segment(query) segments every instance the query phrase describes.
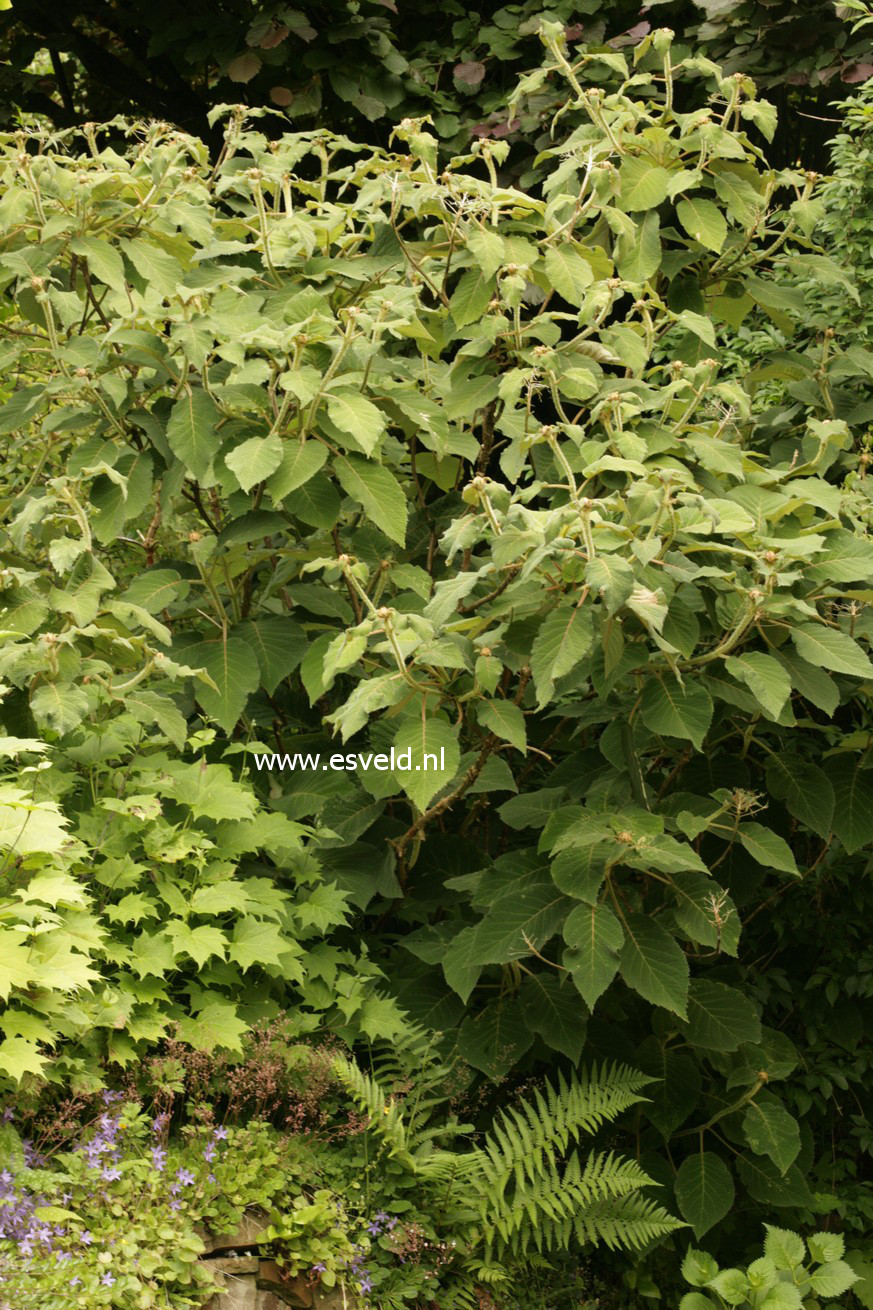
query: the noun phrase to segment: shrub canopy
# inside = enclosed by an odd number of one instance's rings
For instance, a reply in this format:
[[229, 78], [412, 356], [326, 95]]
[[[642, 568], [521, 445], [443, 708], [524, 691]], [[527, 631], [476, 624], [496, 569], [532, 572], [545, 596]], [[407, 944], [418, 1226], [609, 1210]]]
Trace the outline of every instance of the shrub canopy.
[[[660, 1081], [637, 1121], [654, 1177], [666, 1176], [661, 1144], [670, 1138], [679, 1210], [700, 1236], [729, 1210], [739, 1183], [759, 1202], [807, 1204], [800, 1127], [778, 1091], [798, 1056], [750, 997], [740, 928], [789, 888], [844, 861], [873, 837], [863, 698], [871, 677], [869, 493], [851, 431], [873, 359], [825, 334], [741, 380], [719, 366], [724, 335], [765, 314], [788, 331], [803, 307], [781, 273], [857, 293], [811, 238], [822, 211], [809, 174], [768, 169], [759, 142], [773, 135], [774, 114], [749, 79], [673, 50], [669, 32], [651, 33], [630, 53], [596, 48], [569, 55], [561, 24], [545, 24], [546, 63], [520, 83], [514, 106], [564, 79], [550, 144], [528, 167], [525, 191], [502, 181], [508, 144], [486, 139], [438, 171], [435, 136], [412, 118], [395, 129], [397, 151], [369, 149], [324, 130], [270, 138], [240, 110], [216, 111], [227, 135], [215, 167], [201, 141], [159, 124], [126, 124], [127, 148], [101, 147], [93, 132], [11, 136], [3, 143], [0, 266], [10, 524], [4, 558], [4, 751], [11, 760], [3, 793], [6, 870], [2, 1067], [9, 1086], [32, 1074], [94, 1086], [104, 1058], [125, 1066], [171, 1030], [194, 1045], [236, 1048], [247, 1025], [287, 1008], [302, 1033], [324, 1023], [346, 1038], [405, 1038], [411, 1021], [438, 1030], [471, 1066], [494, 1081], [539, 1059], [622, 1058]], [[251, 757], [275, 750], [334, 752], [341, 744], [370, 756], [396, 749], [444, 759], [443, 770], [258, 773]], [[683, 112], [686, 84], [709, 107]], [[777, 406], [767, 410], [755, 389], [777, 386]]]

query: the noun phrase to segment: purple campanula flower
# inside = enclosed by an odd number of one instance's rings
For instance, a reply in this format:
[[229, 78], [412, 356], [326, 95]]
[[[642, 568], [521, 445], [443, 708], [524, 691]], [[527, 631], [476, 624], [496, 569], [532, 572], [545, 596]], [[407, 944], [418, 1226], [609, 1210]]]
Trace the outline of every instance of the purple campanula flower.
[[102, 1178], [106, 1181], [114, 1181], [121, 1178], [121, 1170], [116, 1167], [108, 1169], [104, 1168], [102, 1172]]
[[165, 1166], [166, 1158], [166, 1149], [159, 1147], [153, 1147], [151, 1151], [153, 1162], [153, 1166], [157, 1172], [162, 1172]]
[[228, 1131], [225, 1127], [221, 1126], [213, 1130], [213, 1137], [217, 1140], [227, 1140], [228, 1136]]
[[184, 1186], [189, 1186], [195, 1184], [195, 1175], [185, 1168], [180, 1168], [177, 1172], [176, 1177], [180, 1184]]
[[203, 1157], [207, 1162], [211, 1162], [215, 1158], [216, 1152], [216, 1148], [214, 1144], [210, 1143], [203, 1152]]
[[102, 1277], [101, 1282], [104, 1285], [110, 1287], [115, 1284], [116, 1280], [111, 1273], [107, 1271]]

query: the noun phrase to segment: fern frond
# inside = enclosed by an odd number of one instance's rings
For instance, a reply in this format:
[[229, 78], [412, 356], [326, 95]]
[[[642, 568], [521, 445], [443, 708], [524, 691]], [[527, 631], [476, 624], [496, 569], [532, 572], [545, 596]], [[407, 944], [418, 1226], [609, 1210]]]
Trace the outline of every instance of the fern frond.
[[478, 1234], [488, 1253], [507, 1248], [521, 1254], [567, 1250], [577, 1241], [592, 1242], [602, 1240], [611, 1245], [640, 1246], [678, 1225], [665, 1211], [637, 1194], [653, 1181], [636, 1162], [611, 1153], [594, 1153], [584, 1159], [572, 1147], [584, 1133], [592, 1132], [644, 1098], [640, 1091], [652, 1080], [624, 1066], [601, 1067], [586, 1075], [560, 1078], [500, 1113], [481, 1150], [482, 1174], [478, 1190]]
[[599, 1072], [596, 1067], [588, 1074], [574, 1075], [570, 1080], [560, 1073], [557, 1087], [546, 1081], [543, 1090], [536, 1089], [531, 1098], [501, 1112], [484, 1144], [494, 1179], [503, 1178], [505, 1184], [513, 1176], [519, 1186], [524, 1175], [533, 1182], [545, 1165], [551, 1165], [584, 1133], [592, 1133], [604, 1123], [612, 1120], [629, 1107], [645, 1099], [639, 1092], [652, 1080], [625, 1066], [603, 1066]]
[[512, 1243], [525, 1248], [532, 1239], [539, 1250], [566, 1248], [578, 1217], [599, 1208], [603, 1203], [621, 1199], [652, 1183], [651, 1179], [635, 1161], [616, 1156], [612, 1153], [590, 1156], [584, 1165], [575, 1152], [562, 1170], [554, 1165], [548, 1166], [536, 1180], [525, 1179], [508, 1197], [487, 1184], [483, 1186], [480, 1203], [483, 1236], [489, 1245], [499, 1238], [502, 1243]]
[[339, 1056], [332, 1063], [333, 1072], [357, 1106], [368, 1116], [371, 1129], [383, 1142], [391, 1154], [408, 1162], [410, 1158], [406, 1128], [400, 1103], [389, 1100], [380, 1084], [362, 1071], [356, 1063]]
[[626, 1247], [639, 1249], [670, 1232], [686, 1226], [651, 1199], [636, 1194], [599, 1202], [577, 1215], [574, 1224], [577, 1241], [593, 1243], [602, 1241], [611, 1249]]

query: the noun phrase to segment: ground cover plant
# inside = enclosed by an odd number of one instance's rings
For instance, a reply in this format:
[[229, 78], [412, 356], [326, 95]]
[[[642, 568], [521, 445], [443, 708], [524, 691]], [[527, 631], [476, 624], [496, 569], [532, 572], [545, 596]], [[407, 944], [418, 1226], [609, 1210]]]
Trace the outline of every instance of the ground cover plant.
[[[221, 150], [160, 121], [54, 131], [30, 124], [1, 142], [0, 256], [5, 520], [1, 665], [4, 875], [0, 1068], [9, 1107], [34, 1119], [66, 1095], [110, 1097], [167, 1043], [245, 1068], [252, 1036], [281, 1018], [286, 1042], [337, 1042], [333, 1071], [388, 1181], [406, 1176], [428, 1237], [465, 1251], [464, 1277], [439, 1292], [507, 1305], [538, 1269], [575, 1269], [596, 1241], [631, 1302], [680, 1293], [679, 1265], [691, 1239], [738, 1263], [770, 1228], [841, 1231], [858, 1270], [869, 1260], [869, 1037], [871, 991], [868, 854], [873, 828], [868, 712], [871, 577], [869, 413], [873, 355], [829, 311], [862, 302], [843, 261], [829, 257], [833, 220], [816, 173], [767, 166], [776, 113], [751, 82], [654, 30], [626, 49], [569, 44], [562, 22], [541, 22], [542, 63], [518, 82], [505, 111], [543, 123], [514, 172], [509, 142], [484, 136], [445, 166], [427, 121], [407, 117], [379, 148], [324, 130], [277, 135], [270, 111], [216, 107]], [[791, 1266], [695, 1285], [776, 1309], [811, 1300], [805, 1282], [781, 1291]], [[61, 1174], [37, 1177], [10, 1125], [5, 1209], [43, 1206]], [[138, 1089], [129, 1086], [131, 1147], [108, 1184], [159, 1184]], [[382, 1305], [427, 1303], [422, 1280], [361, 1287], [343, 1247], [348, 1288]], [[133, 1269], [90, 1290], [112, 1306], [162, 1304]], [[440, 1234], [447, 1177], [482, 1203]], [[184, 1306], [188, 1262], [148, 1274]], [[307, 1149], [298, 1125], [279, 1122], [276, 1153]], [[353, 1185], [325, 1154], [331, 1206]], [[295, 1223], [287, 1199], [274, 1221], [280, 1251]], [[864, 1272], [832, 1295], [870, 1298]], [[596, 1111], [598, 1087], [616, 1077], [623, 1091]], [[383, 1078], [378, 1044], [388, 1042], [397, 1061]], [[392, 747], [413, 769], [379, 766]], [[340, 749], [358, 768], [321, 766]], [[303, 1186], [320, 1206], [317, 1168]]]

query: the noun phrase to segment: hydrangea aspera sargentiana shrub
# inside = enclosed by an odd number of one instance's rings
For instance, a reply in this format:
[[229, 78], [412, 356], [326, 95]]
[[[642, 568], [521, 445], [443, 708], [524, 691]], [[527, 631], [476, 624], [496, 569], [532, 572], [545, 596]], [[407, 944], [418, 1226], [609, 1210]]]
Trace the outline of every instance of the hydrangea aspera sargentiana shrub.
[[[487, 140], [437, 174], [435, 142], [421, 121], [400, 124], [393, 153], [317, 131], [270, 141], [234, 109], [214, 167], [202, 143], [157, 124], [5, 139], [1, 206], [6, 459], [11, 519], [4, 559], [7, 732], [18, 734], [34, 802], [62, 808], [74, 839], [17, 863], [9, 913], [58, 912], [29, 882], [65, 865], [51, 895], [92, 934], [70, 945], [91, 971], [71, 998], [56, 977], [11, 972], [11, 1036], [35, 1072], [61, 1041], [58, 1077], [107, 1050], [128, 1060], [179, 1019], [192, 1040], [233, 1041], [240, 1025], [282, 1002], [350, 1037], [400, 1032], [397, 1001], [372, 989], [384, 974], [407, 1014], [452, 1035], [466, 1061], [496, 1079], [531, 1052], [622, 1054], [662, 1081], [640, 1117], [651, 1149], [673, 1135], [678, 1205], [699, 1236], [729, 1209], [738, 1177], [756, 1200], [804, 1192], [799, 1127], [776, 1090], [797, 1056], [741, 990], [740, 922], [800, 876], [816, 876], [873, 837], [873, 797], [862, 718], [873, 550], [846, 395], [869, 362], [825, 336], [815, 369], [794, 364], [798, 396], [763, 427], [739, 378], [719, 375], [719, 336], [757, 309], [791, 323], [776, 276], [781, 268], [840, 284], [844, 273], [810, 242], [818, 215], [811, 176], [768, 168], [757, 142], [775, 123], [750, 81], [696, 56], [675, 57], [669, 32], [653, 32], [630, 54], [593, 48], [569, 56], [559, 27], [544, 25], [545, 61], [517, 90], [531, 105], [563, 96], [524, 191], [502, 181], [507, 144]], [[333, 737], [369, 755], [392, 747], [445, 760], [443, 771], [244, 773], [254, 751], [331, 749]], [[28, 741], [49, 742], [48, 768], [33, 774]], [[240, 927], [239, 884], [255, 882]], [[362, 932], [379, 955], [379, 970], [357, 946]], [[683, 112], [688, 87], [708, 107]]]

